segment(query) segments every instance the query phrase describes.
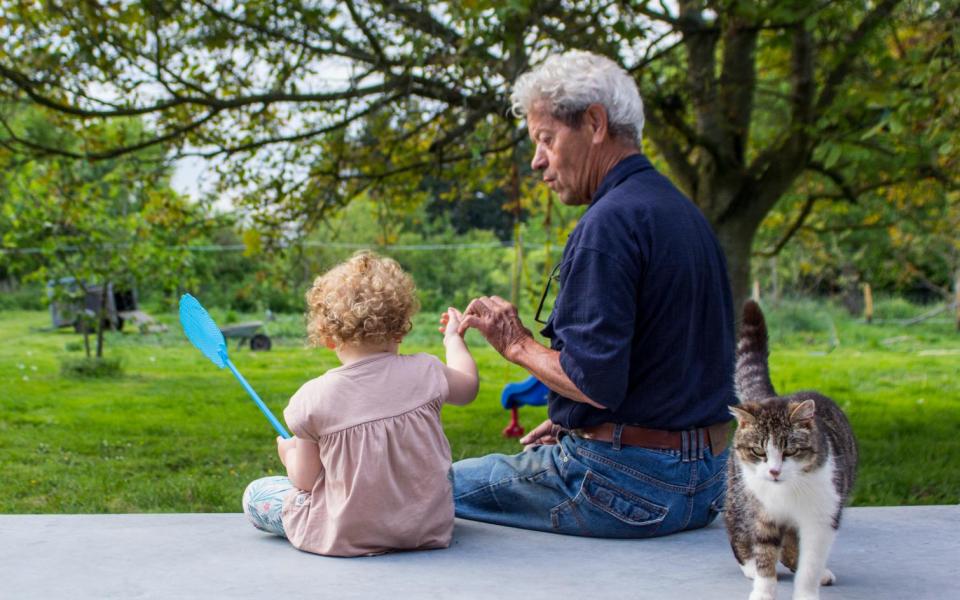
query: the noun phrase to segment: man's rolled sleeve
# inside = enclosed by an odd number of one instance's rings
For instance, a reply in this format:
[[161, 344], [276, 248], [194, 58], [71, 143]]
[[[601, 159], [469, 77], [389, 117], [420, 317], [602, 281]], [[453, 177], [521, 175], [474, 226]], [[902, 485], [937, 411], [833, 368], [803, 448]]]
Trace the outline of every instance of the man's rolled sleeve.
[[629, 378], [631, 346], [634, 331], [636, 298], [636, 276], [619, 260], [602, 252], [586, 248], [578, 248], [565, 266], [561, 275], [563, 284], [556, 303], [555, 333], [560, 343], [560, 365], [564, 372], [579, 390], [592, 400], [615, 411], [625, 399]]

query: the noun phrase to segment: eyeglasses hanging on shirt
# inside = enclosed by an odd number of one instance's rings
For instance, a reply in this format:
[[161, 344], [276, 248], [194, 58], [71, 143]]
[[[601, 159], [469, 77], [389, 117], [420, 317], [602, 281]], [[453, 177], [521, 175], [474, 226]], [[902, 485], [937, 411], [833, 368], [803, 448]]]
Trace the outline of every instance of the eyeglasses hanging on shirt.
[[544, 289], [540, 299], [539, 304], [534, 319], [538, 323], [546, 325], [547, 321], [542, 319], [541, 315], [546, 297], [549, 292], [551, 281], [557, 281], [559, 285], [559, 272], [562, 262], [555, 265], [546, 281]]

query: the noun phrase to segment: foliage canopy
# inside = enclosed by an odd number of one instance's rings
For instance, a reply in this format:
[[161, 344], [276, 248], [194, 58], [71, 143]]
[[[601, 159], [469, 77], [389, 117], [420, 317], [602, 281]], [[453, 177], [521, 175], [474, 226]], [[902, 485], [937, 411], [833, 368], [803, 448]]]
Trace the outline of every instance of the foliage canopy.
[[[217, 162], [222, 186], [255, 212], [265, 230], [311, 229], [331, 210], [362, 194], [378, 194], [399, 201], [421, 192], [425, 175], [458, 182], [464, 193], [500, 188], [519, 201], [518, 165], [526, 154], [524, 133], [506, 110], [508, 84], [550, 52], [579, 47], [611, 56], [635, 76], [647, 105], [647, 152], [659, 160], [710, 219], [727, 253], [736, 296], [745, 296], [753, 238], [765, 216], [788, 194], [800, 199], [800, 218], [788, 219], [773, 246], [779, 249], [801, 226], [814, 205], [835, 200], [853, 202], [896, 186], [926, 179], [953, 190], [957, 156], [955, 90], [958, 48], [958, 2], [925, 0], [714, 2], [511, 1], [421, 2], [400, 0], [294, 1], [100, 2], [23, 3], [4, 0], [0, 57], [0, 96], [37, 103], [60, 115], [60, 125], [86, 137], [76, 150], [50, 145], [4, 121], [3, 143], [33, 152], [104, 160], [154, 145], [171, 144], [177, 155], [201, 155]], [[136, 116], [149, 119], [150, 129], [122, 142], [87, 135], [91, 124]]]

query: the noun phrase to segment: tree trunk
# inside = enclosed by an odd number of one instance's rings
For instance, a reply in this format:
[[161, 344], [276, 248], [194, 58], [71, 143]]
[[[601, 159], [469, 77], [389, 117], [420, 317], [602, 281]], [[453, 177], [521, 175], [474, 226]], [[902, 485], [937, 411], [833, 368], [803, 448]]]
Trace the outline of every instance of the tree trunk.
[[96, 356], [97, 359], [102, 358], [103, 350], [104, 321], [106, 316], [107, 296], [110, 291], [110, 283], [108, 282], [103, 285], [97, 317], [97, 333]]
[[[742, 306], [750, 295], [752, 245], [756, 234], [765, 216], [802, 171], [794, 165], [791, 169], [781, 168], [777, 174], [765, 176], [765, 181], [755, 181], [746, 176], [737, 177], [715, 174], [715, 179], [710, 185], [699, 188], [695, 201], [710, 222], [726, 256], [736, 319], [738, 323]], [[707, 177], [701, 176], [701, 181], [707, 181]]]
[[739, 324], [740, 311], [743, 304], [750, 295], [750, 270], [752, 243], [757, 227], [736, 219], [732, 219], [719, 224], [714, 224], [714, 229], [727, 260], [728, 272], [733, 298], [733, 303], [736, 320]]
[[83, 338], [84, 342], [85, 354], [87, 359], [91, 358], [91, 351], [89, 339], [89, 326], [85, 312], [84, 314], [77, 318], [82, 319], [81, 323], [81, 327], [83, 332]]

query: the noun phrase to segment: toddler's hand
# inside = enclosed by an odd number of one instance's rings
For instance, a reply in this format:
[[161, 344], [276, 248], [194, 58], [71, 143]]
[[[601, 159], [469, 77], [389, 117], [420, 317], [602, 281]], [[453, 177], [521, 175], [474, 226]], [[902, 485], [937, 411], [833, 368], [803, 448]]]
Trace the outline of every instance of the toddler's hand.
[[455, 308], [449, 307], [440, 317], [440, 324], [439, 331], [444, 334], [444, 338], [458, 336], [458, 330], [463, 317], [462, 313]]
[[293, 437], [286, 439], [280, 436], [276, 437], [278, 454], [282, 464], [286, 467], [286, 455], [288, 451], [296, 446], [296, 438]]

